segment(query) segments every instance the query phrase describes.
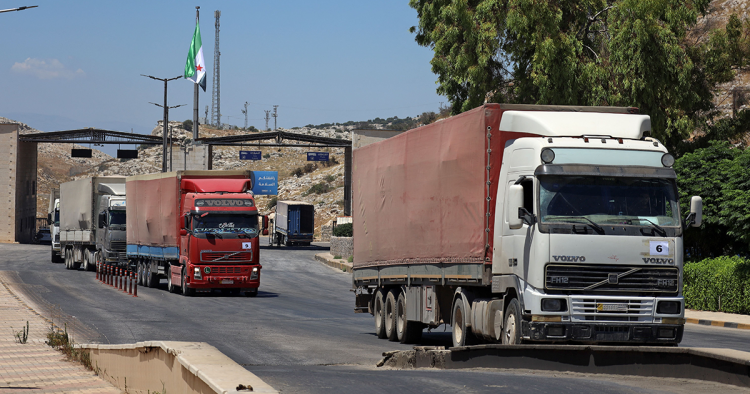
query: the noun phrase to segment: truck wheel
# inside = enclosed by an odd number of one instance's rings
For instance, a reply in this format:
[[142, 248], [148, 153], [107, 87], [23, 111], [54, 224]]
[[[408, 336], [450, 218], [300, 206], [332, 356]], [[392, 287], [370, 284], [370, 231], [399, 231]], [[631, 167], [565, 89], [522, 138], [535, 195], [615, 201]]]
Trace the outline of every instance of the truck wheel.
[[509, 345], [514, 345], [521, 344], [521, 329], [520, 312], [521, 310], [519, 301], [517, 299], [513, 298], [506, 309], [504, 321], [502, 340], [502, 344]]
[[475, 337], [468, 331], [470, 330], [467, 324], [469, 317], [466, 313], [466, 309], [464, 305], [462, 297], [458, 297], [455, 302], [453, 307], [452, 320], [453, 321], [452, 328], [453, 334], [452, 332], [453, 345], [454, 347], [463, 346], [469, 346], [475, 343]]
[[168, 284], [167, 285], [169, 294], [170, 293], [175, 293], [176, 291], [176, 286], [173, 285], [172, 275], [171, 271], [171, 267], [170, 265], [167, 276], [168, 280]]
[[149, 262], [146, 266], [146, 268], [147, 272], [145, 277], [146, 279], [146, 286], [150, 288], [153, 288], [157, 287], [158, 282], [157, 275], [152, 271], [153, 267], [153, 262]]
[[138, 277], [138, 284], [141, 286], [145, 286], [145, 281], [144, 277], [145, 275], [145, 271], [144, 267], [145, 265], [143, 260], [139, 259], [137, 263]]
[[378, 289], [375, 295], [373, 308], [373, 312], [375, 319], [375, 332], [378, 338], [383, 339], [387, 338], [385, 331], [385, 317], [384, 313], [385, 307], [384, 308], [385, 298], [383, 289]]
[[[71, 265], [73, 270], [78, 270], [81, 266], [81, 262], [76, 262], [74, 257], [75, 255], [75, 250], [73, 249], [72, 248], [70, 252], [71, 256]], [[85, 253], [82, 253], [82, 258], [83, 260], [83, 255], [85, 255]]]
[[386, 297], [385, 308], [385, 313], [384, 311], [385, 319], [384, 318], [385, 325], [386, 337], [391, 341], [397, 341], [397, 331], [396, 324], [397, 326], [396, 303], [396, 292], [399, 290], [392, 290], [388, 292]]
[[92, 250], [88, 252], [88, 261], [89, 265], [88, 266], [87, 271], [95, 271], [96, 269], [96, 263], [97, 259], [96, 256], [96, 252]]
[[411, 321], [407, 321], [407, 306], [404, 292], [400, 292], [397, 302], [397, 337], [399, 342], [406, 344], [416, 343], [420, 341], [423, 328], [421, 322]]
[[89, 269], [89, 260], [88, 251], [84, 249], [82, 252], [82, 264], [84, 271], [88, 271]]
[[195, 292], [194, 289], [191, 289], [187, 287], [186, 282], [186, 275], [185, 270], [183, 267], [181, 281], [181, 285], [182, 295], [187, 296], [193, 296]]
[[72, 270], [72, 261], [71, 250], [66, 248], [64, 253], [65, 253], [64, 257], [65, 263], [65, 268], [69, 270]]

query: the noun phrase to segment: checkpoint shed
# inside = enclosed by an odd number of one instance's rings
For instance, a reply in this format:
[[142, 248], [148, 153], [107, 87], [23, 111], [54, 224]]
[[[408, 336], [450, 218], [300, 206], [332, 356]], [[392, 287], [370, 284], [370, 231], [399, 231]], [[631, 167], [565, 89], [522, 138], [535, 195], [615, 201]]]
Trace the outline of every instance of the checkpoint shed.
[[0, 161], [0, 190], [2, 190], [0, 200], [0, 242], [17, 242], [28, 243], [32, 242], [36, 229], [37, 175], [37, 144], [33, 142], [24, 142], [19, 140], [20, 125], [15, 123], [0, 123], [0, 157], [7, 158]]

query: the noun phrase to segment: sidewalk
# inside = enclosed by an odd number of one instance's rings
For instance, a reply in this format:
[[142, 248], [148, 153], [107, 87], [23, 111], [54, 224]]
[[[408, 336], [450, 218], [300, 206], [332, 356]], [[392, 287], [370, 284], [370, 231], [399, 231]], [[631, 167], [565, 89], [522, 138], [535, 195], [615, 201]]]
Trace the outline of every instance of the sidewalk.
[[719, 312], [699, 311], [685, 309], [685, 313], [686, 323], [705, 325], [729, 328], [744, 329], [750, 330], [750, 315], [743, 315]]
[[[84, 393], [91, 394], [96, 393], [117, 394], [121, 392], [77, 363], [66, 361], [62, 353], [44, 344], [50, 327], [48, 322], [19, 299], [4, 282], [0, 271], [0, 393]], [[26, 344], [17, 343], [13, 333], [22, 331], [28, 321], [29, 327], [28, 340]]]
[[[746, 329], [750, 330], [750, 315], [744, 315], [716, 312], [688, 310], [686, 308], [685, 313], [686, 323], [691, 324], [696, 324], [720, 327], [742, 329]], [[334, 268], [347, 272], [352, 272], [352, 264], [343, 259], [334, 259], [334, 255], [327, 253], [320, 253], [315, 255], [316, 260]]]

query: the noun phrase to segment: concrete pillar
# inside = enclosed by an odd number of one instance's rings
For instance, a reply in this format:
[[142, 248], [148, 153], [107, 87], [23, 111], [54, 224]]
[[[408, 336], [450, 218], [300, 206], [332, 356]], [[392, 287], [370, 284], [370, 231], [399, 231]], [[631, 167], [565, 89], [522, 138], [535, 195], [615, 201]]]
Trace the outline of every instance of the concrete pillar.
[[0, 204], [0, 242], [19, 242], [28, 243], [32, 242], [36, 229], [37, 177], [37, 143], [18, 142], [19, 124], [0, 124], [0, 156], [8, 159], [0, 161]]

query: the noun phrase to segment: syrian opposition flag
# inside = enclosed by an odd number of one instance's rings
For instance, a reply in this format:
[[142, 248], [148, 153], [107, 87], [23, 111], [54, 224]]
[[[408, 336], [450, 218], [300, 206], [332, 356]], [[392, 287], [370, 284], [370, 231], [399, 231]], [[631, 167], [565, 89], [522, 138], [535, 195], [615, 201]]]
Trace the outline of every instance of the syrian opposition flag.
[[205, 93], [206, 90], [206, 75], [204, 58], [203, 54], [201, 36], [198, 22], [196, 22], [196, 27], [187, 58], [184, 73], [185, 78], [197, 84], [202, 88]]

